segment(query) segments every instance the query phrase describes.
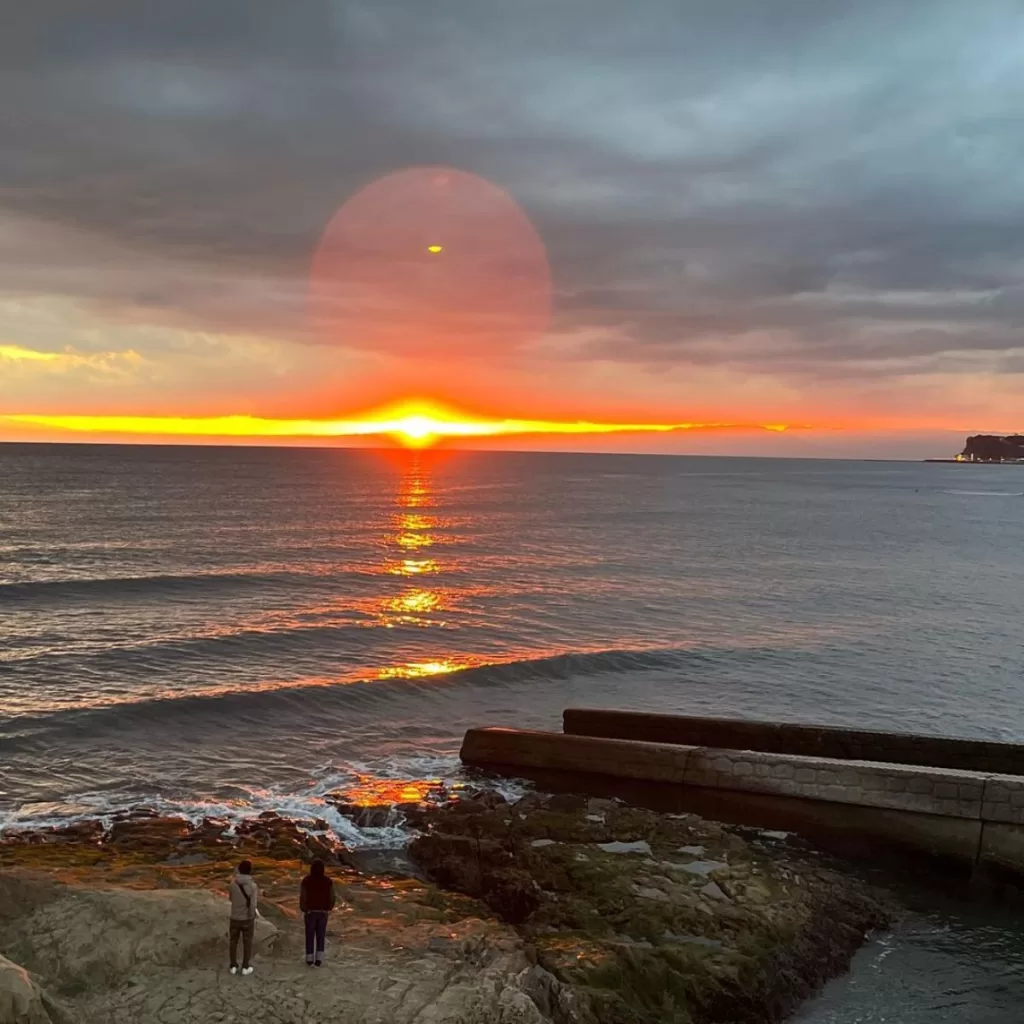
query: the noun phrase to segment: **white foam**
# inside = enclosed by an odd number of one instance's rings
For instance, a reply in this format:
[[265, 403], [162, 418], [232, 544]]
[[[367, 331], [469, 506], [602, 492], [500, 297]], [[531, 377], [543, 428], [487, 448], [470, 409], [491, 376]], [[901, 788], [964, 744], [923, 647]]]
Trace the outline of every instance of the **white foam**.
[[[59, 827], [84, 819], [99, 820], [108, 828], [116, 816], [140, 807], [149, 807], [161, 815], [176, 815], [196, 823], [205, 818], [225, 819], [227, 835], [233, 834], [241, 822], [257, 818], [263, 812], [272, 811], [299, 822], [320, 819], [328, 824], [327, 833], [301, 826], [308, 834], [323, 835], [352, 849], [396, 849], [406, 845], [413, 834], [398, 812], [385, 824], [378, 827], [358, 826], [338, 811], [329, 797], [364, 782], [399, 782], [407, 780], [425, 780], [447, 789], [467, 782], [457, 757], [426, 755], [418, 757], [320, 765], [310, 772], [313, 784], [300, 791], [277, 788], [247, 790], [240, 786], [241, 798], [229, 800], [205, 799], [177, 799], [158, 793], [113, 794], [108, 791], [81, 793], [65, 802], [26, 804], [0, 814], [0, 834], [6, 830]], [[529, 784], [518, 780], [502, 779], [488, 785], [513, 803], [524, 795]]]

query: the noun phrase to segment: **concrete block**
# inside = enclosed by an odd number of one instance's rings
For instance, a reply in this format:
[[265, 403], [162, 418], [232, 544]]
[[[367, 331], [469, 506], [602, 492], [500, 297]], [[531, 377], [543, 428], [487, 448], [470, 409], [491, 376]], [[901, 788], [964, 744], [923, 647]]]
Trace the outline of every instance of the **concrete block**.
[[986, 821], [1020, 825], [1024, 825], [1024, 778], [1001, 775], [993, 775], [986, 780], [981, 816]]
[[1024, 825], [987, 821], [983, 823], [978, 863], [984, 866], [993, 866], [1018, 874], [1024, 874]]

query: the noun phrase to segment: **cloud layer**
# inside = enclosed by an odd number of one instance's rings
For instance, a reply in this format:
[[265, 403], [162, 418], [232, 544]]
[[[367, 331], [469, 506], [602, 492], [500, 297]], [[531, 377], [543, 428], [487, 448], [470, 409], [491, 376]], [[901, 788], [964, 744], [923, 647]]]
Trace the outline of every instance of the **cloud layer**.
[[[138, 395], [167, 401], [192, 378], [168, 371], [188, 337], [194, 374], [260, 403], [264, 384], [227, 388], [238, 377], [221, 350], [246, 338], [276, 349], [265, 382], [292, 380], [305, 395], [345, 394], [359, 374], [392, 373], [396, 388], [416, 379], [462, 400], [480, 389], [476, 376], [454, 377], [444, 349], [382, 364], [363, 352], [320, 353], [325, 339], [308, 327], [306, 303], [310, 256], [339, 205], [369, 182], [404, 166], [449, 165], [490, 179], [520, 203], [548, 247], [555, 314], [548, 335], [516, 350], [487, 353], [501, 382], [483, 390], [594, 411], [655, 408], [685, 419], [750, 409], [743, 419], [802, 420], [826, 407], [850, 419], [1012, 428], [1024, 378], [1024, 218], [1021, 33], [1024, 15], [1013, 3], [940, 0], [646, 2], [520, 0], [510, 4], [413, 0], [154, 2], [44, 0], [7, 15], [0, 43], [0, 282], [0, 344], [109, 354], [111, 329], [142, 362], [162, 365], [164, 385], [141, 374]], [[9, 361], [1, 366], [0, 399], [15, 400]]]

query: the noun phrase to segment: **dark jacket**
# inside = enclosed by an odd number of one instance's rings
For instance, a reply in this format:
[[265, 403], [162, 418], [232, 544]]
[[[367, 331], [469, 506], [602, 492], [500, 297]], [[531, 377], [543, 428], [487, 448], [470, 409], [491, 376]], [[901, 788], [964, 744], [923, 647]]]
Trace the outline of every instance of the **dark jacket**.
[[334, 908], [336, 900], [333, 881], [330, 877], [322, 874], [318, 875], [310, 874], [303, 879], [300, 890], [300, 909], [303, 913], [313, 911], [329, 911]]

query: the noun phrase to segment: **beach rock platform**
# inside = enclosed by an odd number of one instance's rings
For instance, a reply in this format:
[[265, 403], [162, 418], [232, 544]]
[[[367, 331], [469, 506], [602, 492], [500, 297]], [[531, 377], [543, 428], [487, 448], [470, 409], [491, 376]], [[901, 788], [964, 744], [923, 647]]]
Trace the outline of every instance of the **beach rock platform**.
[[689, 814], [663, 814], [626, 805], [617, 800], [570, 795], [531, 795], [513, 806], [489, 793], [487, 798], [423, 812], [419, 822], [425, 833], [410, 845], [410, 857], [437, 884], [483, 900], [500, 918], [516, 926], [540, 966], [581, 995], [594, 1019], [606, 1024], [782, 1021], [827, 979], [844, 971], [868, 932], [886, 925], [889, 915], [885, 897], [821, 862], [812, 851], [788, 846], [781, 835], [743, 834]]
[[[700, 1024], [781, 1021], [826, 979], [842, 971], [868, 932], [889, 920], [886, 898], [777, 836], [746, 834], [689, 815], [659, 814], [606, 799], [532, 793], [513, 805], [491, 791], [466, 791], [456, 799], [404, 808], [408, 825], [419, 833], [406, 852], [356, 855], [340, 847], [316, 821], [298, 824], [271, 812], [231, 830], [216, 818], [196, 823], [143, 810], [110, 822], [0, 835], [0, 976], [0, 1020], [21, 1024], [221, 1024], [228, 1021], [311, 1024]], [[262, 892], [254, 975], [232, 977], [227, 970], [227, 881], [241, 855], [250, 858]], [[328, 859], [342, 902], [331, 918], [326, 965], [318, 971], [304, 965], [297, 885], [313, 855]]]

